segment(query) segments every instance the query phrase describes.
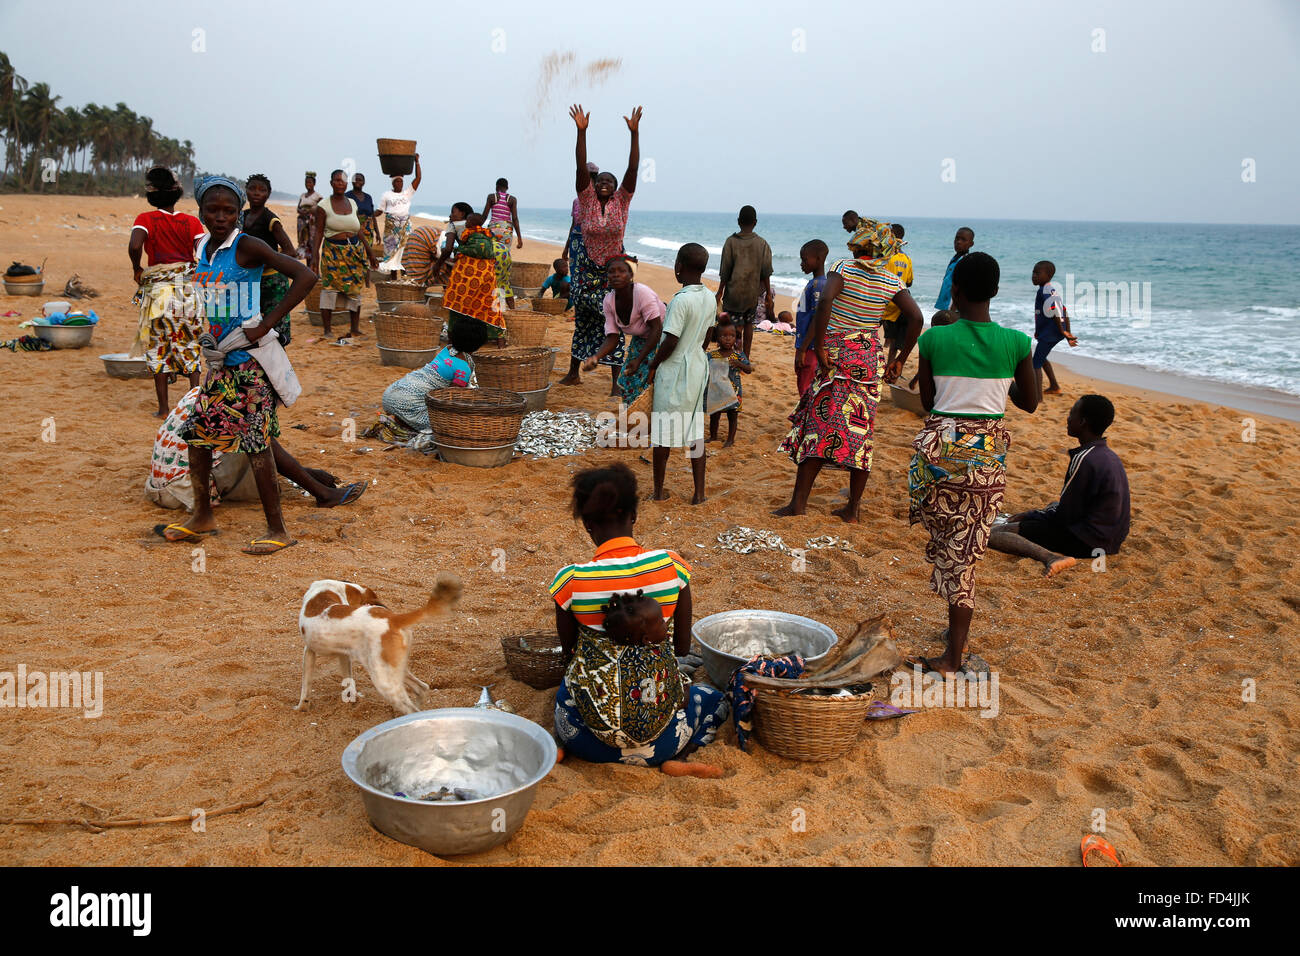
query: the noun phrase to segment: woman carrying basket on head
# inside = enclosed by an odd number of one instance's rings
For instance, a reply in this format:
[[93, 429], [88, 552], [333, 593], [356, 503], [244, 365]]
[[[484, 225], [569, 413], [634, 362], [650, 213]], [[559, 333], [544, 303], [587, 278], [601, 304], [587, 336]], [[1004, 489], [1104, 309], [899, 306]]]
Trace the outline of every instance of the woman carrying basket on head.
[[[639, 160], [639, 124], [643, 109], [638, 106], [625, 121], [631, 135], [628, 165], [621, 183], [610, 172], [600, 172], [593, 178], [587, 166], [586, 132], [591, 118], [578, 104], [569, 109], [577, 129], [576, 158], [577, 223], [581, 229], [581, 242], [571, 242], [571, 302], [575, 310], [575, 326], [572, 340], [570, 371], [558, 384], [575, 385], [580, 382], [579, 370], [583, 360], [596, 355], [605, 339], [604, 297], [610, 288], [605, 266], [611, 259], [622, 252], [630, 202], [635, 191]], [[617, 378], [623, 362], [622, 343], [602, 361], [612, 366], [611, 394], [618, 394]]]
[[386, 270], [395, 273], [400, 271], [400, 256], [410, 229], [411, 205], [414, 193], [420, 186], [422, 177], [419, 154], [414, 155], [415, 171], [414, 179], [409, 187], [404, 187], [404, 176], [392, 176], [392, 189], [381, 196], [378, 211], [384, 213], [384, 228], [383, 245]]

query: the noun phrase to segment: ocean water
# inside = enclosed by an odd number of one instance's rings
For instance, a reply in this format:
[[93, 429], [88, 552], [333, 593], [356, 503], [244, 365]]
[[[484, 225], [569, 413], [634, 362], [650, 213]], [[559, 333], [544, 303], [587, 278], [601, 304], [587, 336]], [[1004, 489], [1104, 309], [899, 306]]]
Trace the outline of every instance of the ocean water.
[[[1300, 226], [1275, 226], [927, 219], [900, 217], [916, 276], [912, 291], [928, 321], [950, 256], [955, 228], [968, 224], [976, 233], [974, 249], [994, 255], [1001, 267], [1000, 291], [990, 306], [994, 321], [1032, 333], [1035, 288], [1029, 279], [1037, 260], [1053, 260], [1079, 346], [1058, 345], [1054, 355], [1065, 352], [1232, 384], [1273, 388], [1300, 396]], [[643, 261], [671, 266], [678, 246], [693, 240], [710, 249], [710, 277], [716, 278], [723, 241], [736, 229], [734, 213], [641, 212], [633, 204], [625, 239], [626, 250]], [[799, 268], [798, 250], [807, 239], [820, 238], [831, 248], [831, 259], [849, 255], [838, 216], [764, 215], [761, 211], [757, 231], [772, 246], [777, 309], [788, 308], [806, 280]], [[523, 209], [520, 213], [524, 236], [562, 244], [569, 229], [569, 210]], [[444, 216], [446, 206], [415, 209]]]

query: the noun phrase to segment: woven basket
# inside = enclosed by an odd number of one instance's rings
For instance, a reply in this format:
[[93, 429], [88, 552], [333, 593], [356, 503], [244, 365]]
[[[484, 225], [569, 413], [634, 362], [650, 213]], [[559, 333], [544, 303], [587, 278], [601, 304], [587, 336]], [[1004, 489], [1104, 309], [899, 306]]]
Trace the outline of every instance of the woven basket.
[[410, 350], [438, 349], [442, 322], [428, 317], [407, 316], [381, 312], [374, 315], [373, 320], [378, 345], [387, 348]]
[[319, 313], [320, 308], [321, 286], [319, 282], [312, 287], [305, 297], [302, 303], [305, 311]]
[[538, 347], [543, 345], [549, 319], [548, 314], [524, 310], [507, 310], [504, 315], [508, 341], [512, 347]]
[[429, 391], [425, 397], [430, 416], [430, 423], [435, 439], [442, 443], [465, 448], [495, 447], [516, 442], [525, 411], [525, 400], [514, 392], [495, 388], [482, 388], [470, 389], [453, 387]]
[[567, 307], [566, 300], [559, 298], [548, 298], [539, 296], [532, 300], [533, 309], [538, 312], [549, 315], [559, 315], [564, 313]]
[[558, 686], [561, 682], [571, 658], [563, 653], [554, 653], [551, 648], [558, 650], [560, 646], [554, 632], [537, 631], [525, 634], [503, 637], [501, 643], [507, 669], [511, 677], [539, 690], [543, 690]]
[[383, 281], [375, 283], [377, 299], [384, 302], [421, 301], [425, 298], [424, 287], [414, 282], [390, 281]]
[[431, 314], [428, 308], [425, 304], [419, 302], [406, 300], [397, 302], [391, 310], [394, 314], [411, 317], [429, 318]]
[[443, 306], [443, 297], [440, 293], [435, 295], [426, 295], [426, 304], [427, 314], [432, 317], [445, 319], [445, 310]]
[[546, 387], [549, 382], [549, 373], [554, 361], [550, 349], [543, 347], [514, 347], [500, 350], [481, 350], [475, 354], [475, 371], [480, 388], [505, 389], [514, 392], [535, 391]]
[[551, 264], [545, 263], [534, 263], [511, 261], [511, 284], [518, 287], [539, 287], [544, 283], [552, 268]]
[[377, 138], [377, 150], [379, 154], [394, 155], [415, 155], [417, 141], [412, 140], [385, 138]]
[[781, 756], [800, 761], [824, 761], [838, 758], [849, 752], [857, 741], [871, 703], [875, 697], [870, 693], [852, 697], [831, 697], [786, 693], [765, 688], [756, 690], [753, 715], [755, 734], [764, 748]]

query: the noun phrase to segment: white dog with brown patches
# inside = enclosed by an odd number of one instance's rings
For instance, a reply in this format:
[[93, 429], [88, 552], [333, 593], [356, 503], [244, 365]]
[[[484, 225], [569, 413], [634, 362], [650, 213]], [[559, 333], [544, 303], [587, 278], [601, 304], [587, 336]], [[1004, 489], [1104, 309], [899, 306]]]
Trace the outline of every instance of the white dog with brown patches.
[[429, 686], [406, 671], [411, 645], [410, 629], [428, 617], [445, 613], [458, 601], [463, 587], [458, 576], [440, 572], [428, 603], [419, 609], [404, 613], [393, 612], [383, 605], [372, 590], [347, 582], [332, 580], [315, 581], [306, 591], [298, 622], [304, 641], [303, 674], [300, 700], [295, 709], [303, 708], [319, 655], [337, 660], [344, 678], [351, 679], [353, 661], [364, 667], [381, 696], [403, 715], [419, 709], [409, 696], [412, 691], [421, 701]]

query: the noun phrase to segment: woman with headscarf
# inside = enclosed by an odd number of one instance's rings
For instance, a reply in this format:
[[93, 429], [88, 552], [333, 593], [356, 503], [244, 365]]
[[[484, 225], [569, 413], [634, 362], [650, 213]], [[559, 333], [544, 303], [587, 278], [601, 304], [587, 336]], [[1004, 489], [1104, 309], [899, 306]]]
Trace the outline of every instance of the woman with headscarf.
[[[228, 178], [212, 175], [195, 184], [195, 196], [208, 234], [196, 248], [195, 284], [199, 287], [207, 326], [203, 339], [207, 373], [195, 409], [178, 434], [185, 441], [194, 488], [194, 513], [186, 523], [168, 526], [162, 533], [170, 542], [193, 542], [216, 532], [209, 486], [214, 452], [248, 454], [267, 521], [267, 533], [244, 548], [244, 554], [267, 555], [294, 544], [283, 523], [272, 443], [279, 434], [276, 402], [293, 402], [298, 384], [274, 333], [275, 325], [303, 299], [316, 281], [313, 272], [297, 260], [276, 252], [259, 240], [242, 234], [235, 224], [245, 199], [240, 186]], [[260, 300], [262, 270], [269, 266], [290, 277], [293, 285], [277, 306], [262, 312]]]
[[346, 195], [347, 181], [344, 170], [336, 169], [331, 174], [331, 195], [319, 202], [314, 229], [319, 238], [319, 267], [322, 290], [320, 298], [320, 314], [323, 328], [322, 341], [331, 337], [332, 312], [337, 308], [347, 310], [350, 320], [349, 338], [361, 335], [359, 327], [362, 288], [370, 282], [367, 267], [377, 268], [378, 264], [374, 252], [363, 242], [361, 221], [356, 201]]
[[[575, 310], [575, 326], [572, 339], [570, 371], [558, 384], [579, 385], [581, 362], [599, 352], [605, 337], [604, 298], [609, 289], [605, 265], [616, 255], [622, 253], [629, 206], [635, 190], [639, 161], [639, 124], [643, 111], [639, 105], [625, 121], [630, 133], [629, 161], [621, 185], [612, 173], [600, 172], [593, 178], [587, 164], [586, 135], [590, 117], [578, 103], [569, 110], [577, 128], [575, 185], [578, 201], [578, 222], [582, 232], [581, 242], [571, 244], [571, 302]], [[603, 361], [612, 366], [611, 394], [618, 394], [617, 378], [623, 361], [621, 344]]]
[[[812, 384], [789, 419], [793, 425], [780, 447], [799, 466], [790, 504], [774, 512], [776, 516], [804, 515], [812, 487], [821, 468], [827, 464], [849, 470], [849, 499], [845, 506], [832, 512], [847, 522], [857, 522], [861, 498], [870, 472], [874, 443], [874, 421], [882, 383], [896, 381], [922, 330], [921, 312], [900, 278], [887, 265], [900, 245], [889, 224], [860, 217], [848, 245], [854, 258], [837, 261], [829, 271], [813, 320], [811, 345], [820, 366]], [[877, 335], [886, 304], [892, 301], [900, 310], [900, 320], [908, 324], [899, 358], [885, 368], [885, 355]]]
[[632, 336], [626, 351], [626, 360], [617, 381], [624, 402], [630, 406], [648, 385], [650, 368], [661, 337], [666, 309], [665, 304], [650, 287], [634, 281], [633, 258], [621, 253], [607, 263], [607, 272], [611, 291], [604, 297], [605, 339], [597, 354], [583, 361], [583, 371], [591, 371], [601, 359], [614, 352], [624, 335]]
[[308, 170], [305, 174], [305, 191], [300, 195], [297, 205], [297, 257], [305, 259], [311, 268], [315, 268], [314, 256], [317, 243], [313, 240], [312, 229], [315, 219], [315, 210], [322, 197], [316, 191], [316, 173]]
[[[384, 231], [383, 242], [385, 263], [389, 263], [400, 253], [410, 230], [410, 212], [414, 192], [420, 187], [422, 177], [419, 153], [414, 156], [415, 168], [415, 178], [409, 187], [404, 187], [404, 176], [392, 177], [392, 189], [381, 196], [378, 211], [384, 213]], [[401, 270], [393, 267], [393, 272]]]

